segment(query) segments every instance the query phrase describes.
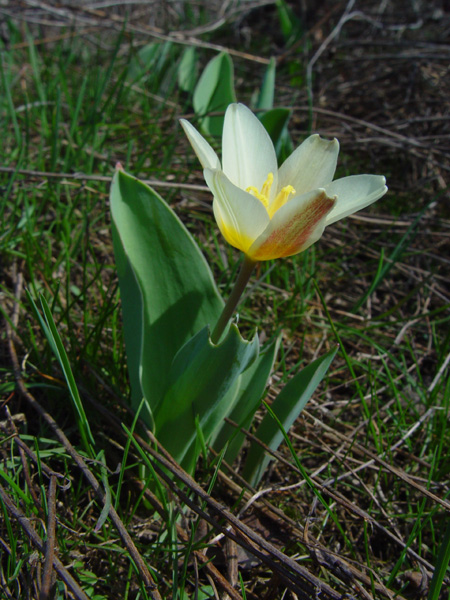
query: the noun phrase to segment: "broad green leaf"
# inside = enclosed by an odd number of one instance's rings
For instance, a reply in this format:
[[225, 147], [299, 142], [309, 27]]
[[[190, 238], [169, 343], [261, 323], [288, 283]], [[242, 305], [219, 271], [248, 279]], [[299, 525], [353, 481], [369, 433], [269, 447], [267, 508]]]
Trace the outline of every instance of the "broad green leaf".
[[197, 53], [194, 46], [189, 46], [183, 53], [178, 68], [177, 78], [179, 87], [184, 91], [190, 93], [193, 91], [197, 77]]
[[[324, 377], [338, 349], [338, 346], [307, 366], [294, 376], [285, 386], [272, 404], [272, 410], [282, 424], [284, 429], [288, 431], [301, 412]], [[258, 484], [267, 466], [271, 459], [260, 445], [254, 443], [250, 448], [244, 468], [243, 476], [253, 487]], [[272, 450], [276, 451], [283, 439], [283, 433], [270, 415], [266, 414], [256, 432], [256, 437]]]
[[170, 53], [173, 47], [172, 42], [154, 42], [156, 43], [151, 43], [141, 48], [136, 55], [130, 62], [127, 73], [127, 78], [133, 81], [136, 81], [144, 77], [148, 74], [152, 76], [160, 74], [167, 65], [166, 64]]
[[286, 108], [275, 108], [263, 114], [260, 119], [270, 136], [274, 145], [279, 162], [281, 164], [280, 155], [286, 134], [289, 138], [289, 133], [287, 127], [291, 111]]
[[193, 238], [172, 210], [154, 190], [119, 169], [114, 176], [110, 196], [114, 241], [114, 249], [117, 263], [124, 321], [124, 334], [132, 388], [132, 404], [136, 410], [144, 396], [153, 412], [161, 400], [167, 388], [170, 368], [175, 355], [188, 340], [206, 326], [215, 324], [223, 308], [223, 302], [216, 287], [209, 267]]
[[141, 48], [134, 58], [130, 61], [127, 73], [127, 78], [134, 81], [145, 75], [157, 59], [161, 49], [161, 43], [152, 43]]
[[208, 134], [219, 137], [222, 135], [224, 119], [224, 115], [212, 116], [208, 116], [208, 113], [219, 112], [224, 113], [230, 103], [236, 102], [236, 97], [234, 87], [234, 70], [232, 61], [228, 53], [222, 52], [208, 63], [199, 80], [195, 89], [193, 97], [193, 106], [196, 114], [201, 118], [200, 123], [202, 129]]
[[155, 432], [158, 439], [177, 461], [187, 468], [191, 467], [196, 458], [193, 450], [196, 438], [196, 417], [207, 442], [217, 426], [232, 407], [228, 405], [231, 399], [228, 393], [236, 384], [239, 376], [258, 358], [259, 344], [257, 334], [251, 342], [243, 340], [235, 324], [231, 326], [223, 341], [216, 346], [210, 341], [209, 328], [205, 327], [182, 347], [175, 357], [171, 366], [167, 391], [162, 401], [155, 412]]
[[[280, 338], [276, 338], [271, 344], [267, 346], [257, 359], [240, 377], [239, 388], [232, 410], [227, 416], [241, 427], [248, 429], [261, 402], [279, 348]], [[245, 439], [245, 435], [233, 426], [225, 422], [216, 436], [213, 443], [214, 448], [219, 452], [228, 441], [228, 447], [225, 456], [226, 461], [231, 464], [236, 457]]]
[[[144, 334], [144, 304], [142, 292], [124, 248], [113, 218], [112, 223], [112, 235], [115, 260], [120, 287], [120, 294], [122, 310], [122, 318], [128, 370], [131, 390], [131, 403], [135, 411], [144, 397], [141, 382], [141, 363], [142, 345]], [[142, 418], [151, 429], [152, 427], [151, 407], [144, 401], [144, 406], [142, 410]]]
[[276, 144], [275, 148], [278, 161], [280, 165], [293, 153], [294, 147], [291, 136], [289, 132], [287, 125], [283, 130], [279, 139]]
[[271, 57], [270, 61], [267, 67], [263, 80], [260, 92], [256, 106], [256, 108], [263, 110], [270, 110], [273, 108], [273, 104], [275, 87], [276, 63], [275, 58]]

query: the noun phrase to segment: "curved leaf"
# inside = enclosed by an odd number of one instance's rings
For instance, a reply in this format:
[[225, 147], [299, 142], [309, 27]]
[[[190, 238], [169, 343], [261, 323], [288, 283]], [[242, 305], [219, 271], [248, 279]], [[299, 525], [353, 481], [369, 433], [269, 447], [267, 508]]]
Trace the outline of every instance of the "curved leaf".
[[[238, 392], [232, 410], [227, 416], [241, 427], [248, 429], [261, 402], [278, 351], [281, 338], [277, 338], [265, 348], [252, 365], [241, 375]], [[236, 457], [245, 439], [245, 435], [231, 425], [225, 422], [216, 436], [213, 443], [214, 448], [219, 451], [229, 442], [224, 458], [230, 465]]]
[[218, 425], [229, 411], [237, 388], [233, 391], [239, 377], [257, 358], [260, 345], [256, 334], [251, 342], [243, 340], [235, 324], [231, 325], [227, 334], [221, 344], [215, 345], [210, 341], [209, 328], [205, 328], [198, 333], [182, 347], [175, 357], [171, 366], [167, 391], [155, 414], [155, 433], [157, 438], [176, 460], [187, 468], [186, 461], [191, 465], [196, 460], [192, 448], [196, 438], [196, 419], [202, 430], [205, 441], [209, 439]]
[[196, 114], [201, 117], [201, 128], [208, 134], [219, 137], [222, 135], [224, 116], [208, 116], [207, 113], [218, 112], [225, 112], [228, 105], [236, 101], [236, 97], [234, 87], [234, 70], [232, 61], [228, 53], [222, 52], [210, 61], [205, 68], [196, 86], [193, 97], [193, 106]]
[[136, 409], [144, 396], [152, 412], [156, 408], [167, 388], [170, 368], [175, 354], [196, 333], [207, 325], [214, 325], [223, 309], [223, 302], [216, 287], [209, 267], [193, 238], [172, 210], [153, 189], [122, 171], [117, 171], [113, 179], [110, 198], [113, 223], [114, 248], [118, 270], [124, 321], [124, 333], [132, 390], [132, 404]]
[[257, 102], [256, 107], [261, 110], [271, 110], [273, 107], [274, 94], [275, 90], [276, 62], [275, 57], [271, 57], [265, 73]]
[[283, 146], [287, 143], [286, 138], [290, 139], [287, 126], [291, 112], [289, 108], [276, 108], [268, 111], [261, 116], [259, 118], [268, 132], [274, 145], [279, 163], [280, 165], [282, 163], [285, 157], [283, 151]]
[[178, 66], [177, 74], [178, 84], [181, 89], [186, 92], [191, 93], [194, 88], [197, 75], [197, 52], [195, 46], [188, 46], [183, 53]]

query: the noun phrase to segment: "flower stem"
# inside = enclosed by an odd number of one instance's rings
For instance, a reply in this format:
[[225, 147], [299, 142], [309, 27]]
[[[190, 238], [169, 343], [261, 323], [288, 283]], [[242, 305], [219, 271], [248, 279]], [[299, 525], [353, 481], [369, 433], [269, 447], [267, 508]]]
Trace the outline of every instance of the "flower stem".
[[257, 263], [245, 256], [241, 269], [232, 291], [218, 320], [214, 330], [211, 336], [212, 343], [217, 344], [221, 337], [234, 311], [238, 304], [242, 294], [250, 278], [252, 272]]

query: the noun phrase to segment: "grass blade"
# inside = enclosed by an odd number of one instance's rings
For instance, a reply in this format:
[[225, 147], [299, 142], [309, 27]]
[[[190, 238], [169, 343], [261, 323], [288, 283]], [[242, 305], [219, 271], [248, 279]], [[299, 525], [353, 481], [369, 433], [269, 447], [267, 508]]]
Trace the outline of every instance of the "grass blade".
[[439, 600], [443, 582], [450, 560], [450, 522], [448, 522], [446, 529], [439, 551], [435, 568], [431, 582], [429, 591], [428, 600]]
[[55, 323], [49, 306], [43, 295], [40, 295], [40, 301], [44, 316], [43, 320], [36, 305], [29, 292], [28, 297], [39, 320], [54, 353], [57, 358], [63, 372], [70, 394], [77, 418], [77, 422], [84, 448], [90, 457], [94, 459], [95, 455], [93, 448], [95, 444], [84, 409], [73, 374], [68, 357]]

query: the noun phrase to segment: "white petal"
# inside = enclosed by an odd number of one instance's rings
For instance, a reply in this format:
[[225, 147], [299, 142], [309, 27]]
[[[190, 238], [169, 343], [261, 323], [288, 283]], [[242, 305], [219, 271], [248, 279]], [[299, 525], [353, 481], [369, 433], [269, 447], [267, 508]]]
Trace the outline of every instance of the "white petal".
[[339, 179], [326, 186], [326, 190], [327, 194], [332, 196], [337, 195], [337, 200], [336, 205], [328, 215], [326, 221], [327, 226], [368, 206], [380, 198], [387, 192], [386, 181], [383, 176], [371, 175], [357, 175], [355, 176], [350, 176]]
[[180, 119], [180, 122], [188, 139], [192, 146], [203, 168], [217, 169], [221, 169], [220, 161], [212, 147], [188, 121], [184, 119]]
[[273, 187], [276, 191], [278, 166], [274, 148], [270, 137], [263, 125], [253, 113], [245, 106], [241, 104], [231, 104], [227, 109], [225, 116], [222, 146], [222, 156], [223, 170], [232, 183], [244, 190], [251, 186], [255, 187], [260, 190], [270, 172], [274, 175]]
[[246, 253], [253, 242], [267, 226], [270, 220], [267, 212], [264, 206], [257, 198], [235, 186], [222, 171], [206, 169], [204, 173], [205, 179], [214, 196], [214, 212], [220, 229], [226, 240], [235, 247]]
[[249, 249], [248, 256], [254, 260], [266, 260], [290, 256], [303, 251], [318, 240], [322, 234], [326, 224], [326, 216], [335, 204], [335, 198], [330, 198], [322, 188], [294, 198], [278, 210], [272, 218], [269, 225]]
[[339, 150], [339, 144], [336, 138], [330, 141], [321, 138], [319, 135], [315, 134], [307, 138], [286, 160], [282, 165], [279, 171], [279, 175], [278, 188], [280, 189], [288, 185], [292, 185], [296, 191], [296, 194], [302, 194], [319, 188], [323, 188], [332, 181], [335, 172]]

